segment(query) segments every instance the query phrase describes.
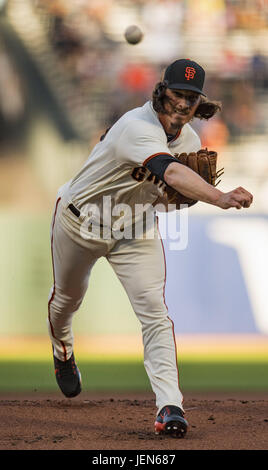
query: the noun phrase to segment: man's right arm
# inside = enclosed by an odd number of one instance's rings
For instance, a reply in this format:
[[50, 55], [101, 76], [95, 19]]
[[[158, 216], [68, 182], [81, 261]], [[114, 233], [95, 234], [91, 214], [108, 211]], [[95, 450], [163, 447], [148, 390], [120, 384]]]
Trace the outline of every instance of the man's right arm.
[[253, 200], [253, 195], [243, 188], [239, 187], [227, 193], [224, 193], [207, 182], [195, 172], [186, 166], [176, 162], [172, 162], [167, 167], [164, 174], [164, 181], [168, 185], [188, 198], [200, 201], [217, 206], [223, 209], [227, 209], [233, 207], [240, 209], [243, 207], [250, 207]]

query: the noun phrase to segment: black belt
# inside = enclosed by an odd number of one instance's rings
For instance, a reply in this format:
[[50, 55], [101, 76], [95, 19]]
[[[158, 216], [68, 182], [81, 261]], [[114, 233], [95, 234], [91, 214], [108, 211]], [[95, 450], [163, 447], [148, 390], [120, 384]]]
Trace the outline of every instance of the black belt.
[[68, 207], [75, 216], [79, 218], [80, 217], [80, 213], [79, 209], [77, 209], [71, 202]]
[[[72, 203], [68, 205], [68, 209], [70, 209], [73, 214], [77, 217], [79, 218], [81, 213], [79, 209], [77, 209]], [[101, 231], [103, 228], [103, 224], [100, 224]]]

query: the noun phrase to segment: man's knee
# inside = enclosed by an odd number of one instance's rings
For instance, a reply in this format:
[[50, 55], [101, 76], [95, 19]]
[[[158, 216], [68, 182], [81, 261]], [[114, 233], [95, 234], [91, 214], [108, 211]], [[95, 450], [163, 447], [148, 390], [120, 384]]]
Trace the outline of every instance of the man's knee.
[[67, 313], [65, 314], [73, 313], [78, 310], [83, 300], [84, 295], [81, 292], [80, 295], [73, 295], [70, 293], [64, 293], [56, 290], [56, 291], [53, 297], [49, 302], [49, 306], [50, 310], [52, 310], [56, 313]]

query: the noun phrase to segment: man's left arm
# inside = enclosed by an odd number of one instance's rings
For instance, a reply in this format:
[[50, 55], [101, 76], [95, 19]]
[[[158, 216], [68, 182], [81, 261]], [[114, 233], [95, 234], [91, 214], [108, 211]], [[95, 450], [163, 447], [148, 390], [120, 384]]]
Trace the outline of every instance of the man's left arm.
[[168, 186], [172, 187], [176, 191], [191, 199], [200, 201], [217, 206], [223, 209], [234, 207], [238, 209], [250, 207], [253, 200], [253, 195], [243, 188], [239, 187], [227, 193], [225, 193], [219, 190], [214, 186], [208, 183], [197, 173], [188, 167], [177, 162], [171, 162], [168, 166], [164, 174], [164, 180]]

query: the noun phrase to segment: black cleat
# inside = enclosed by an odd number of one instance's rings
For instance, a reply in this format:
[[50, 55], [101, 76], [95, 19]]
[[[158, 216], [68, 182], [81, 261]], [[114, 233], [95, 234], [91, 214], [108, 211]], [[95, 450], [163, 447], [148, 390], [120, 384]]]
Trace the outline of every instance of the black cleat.
[[56, 380], [59, 387], [64, 395], [69, 398], [77, 396], [81, 391], [81, 375], [79, 370], [75, 362], [74, 354], [72, 353], [71, 357], [66, 361], [61, 361], [54, 356], [53, 354], [55, 369]]
[[165, 434], [170, 435], [177, 438], [183, 438], [187, 431], [188, 426], [188, 422], [184, 418], [184, 413], [180, 408], [176, 406], [170, 405], [171, 406], [166, 406], [162, 408], [156, 419], [155, 424], [155, 434]]

